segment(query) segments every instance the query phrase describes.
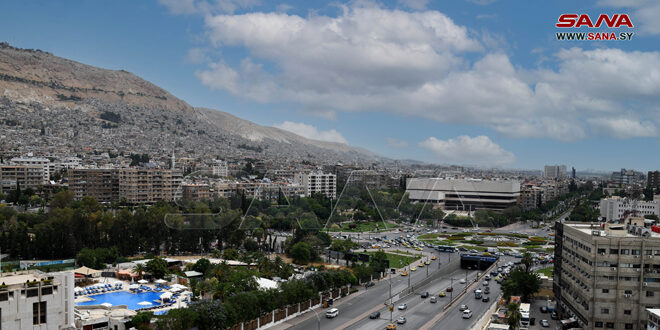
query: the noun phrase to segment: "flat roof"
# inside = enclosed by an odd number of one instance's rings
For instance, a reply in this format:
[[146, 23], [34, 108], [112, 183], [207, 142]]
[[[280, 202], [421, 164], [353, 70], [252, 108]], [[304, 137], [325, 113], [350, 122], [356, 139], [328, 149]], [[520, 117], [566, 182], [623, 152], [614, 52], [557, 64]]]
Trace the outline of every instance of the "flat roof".
[[[566, 223], [564, 224], [588, 235], [592, 235], [593, 231], [597, 231], [600, 233], [600, 237], [605, 237], [638, 238], [643, 238], [642, 236], [629, 233], [626, 229], [626, 224], [611, 224], [609, 225], [619, 226], [617, 225], [623, 226], [624, 230], [623, 231], [617, 230], [615, 235], [608, 235], [608, 230], [603, 230], [597, 225], [592, 226], [590, 223]], [[650, 238], [660, 238], [660, 233], [649, 231], [651, 235]]]

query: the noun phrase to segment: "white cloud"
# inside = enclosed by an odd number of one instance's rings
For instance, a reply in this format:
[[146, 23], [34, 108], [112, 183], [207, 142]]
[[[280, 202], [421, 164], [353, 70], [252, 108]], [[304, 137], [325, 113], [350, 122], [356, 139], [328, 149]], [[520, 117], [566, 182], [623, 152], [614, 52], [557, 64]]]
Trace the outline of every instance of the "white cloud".
[[467, 1], [480, 5], [488, 5], [497, 1], [498, 0], [467, 0]]
[[445, 123], [484, 126], [511, 137], [550, 138], [565, 141], [584, 139], [592, 133], [620, 137], [619, 132], [605, 130], [594, 118], [614, 118], [630, 112], [640, 123], [649, 122], [657, 127], [660, 119], [652, 110], [660, 100], [660, 52], [625, 51], [611, 48], [588, 50], [579, 48], [563, 49], [554, 54], [543, 54], [543, 63], [551, 62], [552, 69], [527, 69], [514, 65], [505, 53], [498, 51], [483, 53], [485, 44], [492, 48], [507, 47], [502, 38], [485, 32], [475, 35], [440, 12], [430, 10], [411, 12], [387, 9], [373, 5], [356, 5], [340, 6], [343, 13], [336, 17], [314, 14], [304, 17], [278, 12], [206, 16], [207, 34], [212, 46], [220, 49], [230, 47], [245, 48], [249, 54], [236, 65], [230, 65], [221, 60], [198, 72], [197, 76], [204, 85], [262, 103], [281, 102], [299, 105], [302, 111], [332, 119], [340, 112], [383, 112], [429, 119]]
[[187, 15], [191, 14], [212, 15], [219, 13], [233, 13], [237, 10], [245, 8], [251, 8], [260, 5], [262, 1], [256, 0], [179, 0], [158, 0], [160, 4], [168, 8], [172, 14], [183, 14]]
[[423, 10], [427, 7], [429, 0], [396, 0], [399, 4], [415, 10]]
[[426, 140], [419, 143], [420, 146], [434, 153], [438, 160], [444, 163], [461, 164], [483, 166], [500, 166], [509, 165], [515, 162], [516, 158], [513, 153], [505, 150], [491, 140], [486, 136], [480, 136], [472, 137], [463, 135], [452, 139], [444, 140], [440, 140], [434, 137], [430, 137]]
[[393, 138], [389, 137], [385, 140], [387, 141], [387, 145], [391, 147], [392, 148], [398, 149], [403, 148], [408, 146], [408, 142], [406, 141], [400, 140], [396, 138]]
[[654, 137], [658, 136], [658, 131], [655, 125], [649, 121], [644, 121], [642, 122], [628, 118], [622, 117], [616, 118], [598, 118], [590, 119], [589, 121], [593, 128], [598, 131], [603, 131], [618, 138], [626, 139], [624, 138], [645, 137]]
[[188, 63], [195, 64], [199, 64], [207, 62], [210, 60], [206, 53], [203, 49], [199, 48], [193, 48], [189, 49], [186, 56], [186, 60]]
[[335, 142], [339, 143], [348, 144], [348, 142], [339, 132], [334, 129], [323, 131], [318, 130], [317, 127], [303, 123], [299, 123], [287, 121], [279, 124], [273, 125], [274, 127], [288, 131], [304, 137], [310, 139], [329, 142]]
[[618, 8], [629, 8], [634, 10], [629, 15], [635, 27], [639, 27], [641, 31], [646, 34], [655, 35], [660, 34], [660, 20], [657, 19], [660, 15], [660, 2], [656, 0], [600, 0], [597, 4], [604, 6]]

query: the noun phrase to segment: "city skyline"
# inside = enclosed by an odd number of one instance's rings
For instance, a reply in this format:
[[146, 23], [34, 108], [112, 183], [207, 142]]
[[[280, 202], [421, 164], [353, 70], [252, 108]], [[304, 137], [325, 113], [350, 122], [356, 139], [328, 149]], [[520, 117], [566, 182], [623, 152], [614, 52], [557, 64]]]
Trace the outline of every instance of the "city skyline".
[[[658, 118], [653, 103], [658, 96], [660, 54], [653, 47], [660, 30], [648, 16], [657, 6], [641, 1], [624, 8], [619, 1], [599, 0], [577, 5], [567, 1], [539, 4], [516, 1], [461, 1], [445, 4], [427, 1], [358, 1], [335, 3], [291, 1], [284, 3], [229, 0], [213, 2], [160, 0], [141, 3], [69, 3], [65, 4], [3, 3], [0, 38], [18, 47], [42, 49], [66, 58], [101, 67], [128, 70], [164, 88], [192, 105], [222, 110], [263, 125], [278, 127], [307, 137], [359, 146], [393, 159], [414, 159], [432, 163], [511, 168], [542, 169], [545, 164], [566, 164], [569, 168], [611, 171], [626, 167], [644, 171], [657, 169], [656, 160], [649, 151], [657, 147]], [[632, 41], [559, 41], [555, 38], [557, 17], [564, 13], [610, 14], [627, 12], [636, 28], [613, 29], [617, 32], [635, 32]]]

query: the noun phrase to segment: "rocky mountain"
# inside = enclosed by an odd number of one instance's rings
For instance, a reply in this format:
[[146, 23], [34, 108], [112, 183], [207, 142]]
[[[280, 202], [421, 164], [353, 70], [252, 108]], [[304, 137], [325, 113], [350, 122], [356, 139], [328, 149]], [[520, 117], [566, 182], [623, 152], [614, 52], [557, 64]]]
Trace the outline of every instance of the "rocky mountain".
[[15, 48], [6, 43], [0, 43], [0, 151], [46, 151], [57, 152], [104, 151], [108, 150], [135, 153], [164, 154], [174, 153], [203, 157], [233, 157], [240, 156], [288, 160], [309, 159], [325, 162], [363, 160], [375, 160], [380, 157], [366, 150], [342, 144], [312, 140], [274, 127], [265, 127], [218, 110], [193, 107], [161, 88], [127, 71], [102, 69], [55, 56], [49, 52]]

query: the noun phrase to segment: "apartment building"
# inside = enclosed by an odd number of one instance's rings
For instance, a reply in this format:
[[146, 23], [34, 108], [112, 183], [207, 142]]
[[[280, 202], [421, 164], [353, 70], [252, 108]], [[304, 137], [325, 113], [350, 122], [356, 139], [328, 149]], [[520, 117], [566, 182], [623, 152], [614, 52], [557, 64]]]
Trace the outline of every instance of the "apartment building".
[[630, 217], [622, 224], [604, 223], [600, 224], [557, 222], [556, 227], [553, 291], [563, 314], [577, 319], [583, 329], [646, 329], [648, 319], [646, 309], [660, 306], [660, 235], [652, 230], [650, 221], [639, 217]]
[[184, 184], [180, 187], [182, 187], [182, 199], [190, 201], [196, 201], [207, 200], [211, 197], [210, 193], [210, 189], [209, 185], [203, 184]]
[[567, 168], [566, 165], [548, 165], [544, 166], [544, 176], [545, 178], [554, 179], [560, 179], [565, 177], [567, 172]]
[[520, 205], [523, 210], [530, 210], [538, 208], [542, 204], [544, 192], [543, 188], [535, 186], [526, 186], [521, 189], [520, 196]]
[[227, 162], [222, 160], [217, 160], [213, 163], [212, 168], [212, 175], [222, 177], [226, 177], [229, 175], [228, 166]]
[[74, 199], [79, 200], [86, 196], [91, 196], [103, 203], [107, 203], [124, 201], [131, 204], [154, 203], [161, 200], [170, 201], [178, 199], [181, 195], [180, 186], [182, 178], [181, 173], [176, 170], [162, 169], [116, 168], [79, 168], [69, 170], [69, 187], [74, 195]]
[[660, 189], [660, 171], [648, 171], [647, 180], [647, 187], [650, 187], [656, 189]]
[[520, 196], [520, 183], [517, 181], [508, 181], [504, 180], [498, 181], [491, 180], [459, 179], [417, 178], [410, 178], [407, 182], [406, 191], [409, 195], [409, 199], [414, 202], [429, 202], [450, 210], [469, 210], [486, 209], [501, 210], [516, 205]]
[[28, 188], [36, 189], [48, 183], [48, 178], [49, 178], [47, 170], [41, 165], [4, 165], [0, 167], [0, 193], [5, 193], [10, 190], [16, 189], [19, 184], [22, 190]]
[[44, 167], [43, 178], [43, 182], [46, 183], [50, 180], [51, 167], [51, 163], [48, 158], [36, 157], [17, 157], [10, 159], [9, 164], [12, 165], [38, 166]]
[[610, 197], [601, 199], [600, 204], [600, 215], [609, 221], [620, 220], [624, 218], [629, 214], [642, 216], [654, 214], [660, 216], [660, 203], [655, 201], [641, 201], [617, 196]]
[[319, 172], [303, 172], [295, 174], [294, 182], [304, 188], [304, 194], [309, 197], [313, 194], [321, 194], [332, 199], [336, 199], [336, 176], [335, 174]]
[[68, 330], [75, 329], [74, 321], [74, 274], [70, 272], [52, 273], [44, 273], [37, 271], [24, 271], [1, 276], [0, 281], [2, 285], [0, 289], [0, 329]]

